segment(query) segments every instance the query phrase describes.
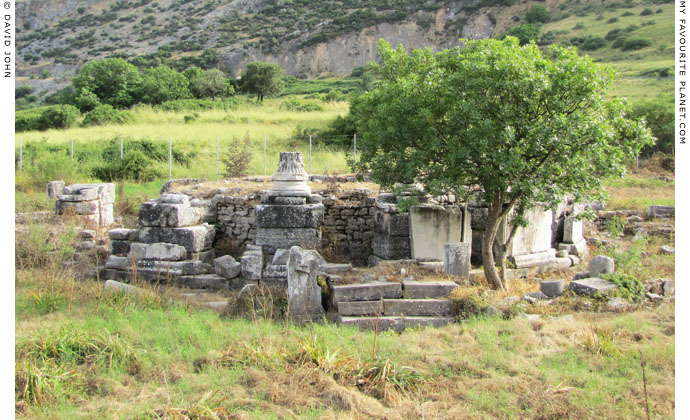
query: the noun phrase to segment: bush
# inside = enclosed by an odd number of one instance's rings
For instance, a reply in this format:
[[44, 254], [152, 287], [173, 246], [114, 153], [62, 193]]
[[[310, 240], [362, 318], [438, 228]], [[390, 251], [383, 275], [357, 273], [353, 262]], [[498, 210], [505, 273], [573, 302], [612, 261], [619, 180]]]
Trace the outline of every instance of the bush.
[[99, 98], [93, 93], [87, 90], [82, 88], [80, 93], [74, 100], [74, 105], [83, 113], [91, 111], [100, 105]]
[[161, 110], [170, 111], [196, 111], [216, 109], [228, 110], [236, 108], [236, 107], [243, 102], [237, 98], [228, 98], [221, 101], [202, 99], [189, 99], [168, 101], [164, 102], [159, 106]]
[[89, 126], [111, 124], [123, 124], [132, 120], [131, 115], [126, 111], [120, 111], [115, 109], [110, 105], [99, 105], [94, 109], [85, 114], [82, 125], [86, 127]]
[[613, 17], [606, 21], [608, 22], [605, 23], [609, 24], [618, 22], [620, 20], [616, 17]]
[[98, 178], [105, 181], [120, 180], [125, 179], [146, 182], [162, 177], [163, 173], [160, 169], [153, 167], [152, 160], [140, 150], [129, 150], [125, 152], [121, 161], [119, 160], [97, 167], [92, 170], [93, 175]]
[[547, 9], [543, 6], [539, 5], [534, 5], [526, 12], [525, 16], [527, 23], [532, 24], [542, 23], [546, 23], [550, 21], [550, 14]]
[[503, 37], [508, 36], [513, 36], [518, 38], [521, 46], [527, 44], [531, 41], [536, 41], [539, 36], [540, 28], [533, 24], [525, 24], [508, 30]]
[[631, 11], [627, 11], [625, 12], [620, 16], [623, 17], [634, 16], [634, 13], [630, 12]]
[[655, 99], [657, 100], [646, 100], [635, 103], [632, 108], [631, 117], [636, 118], [644, 117], [655, 138], [657, 138], [656, 144], [642, 149], [641, 155], [645, 157], [651, 156], [654, 152], [661, 152], [669, 154], [674, 154], [674, 105], [672, 100]]
[[622, 51], [638, 50], [646, 47], [651, 45], [651, 40], [643, 38], [635, 37], [630, 37], [625, 40], [622, 45]]
[[582, 50], [589, 51], [593, 51], [601, 48], [605, 46], [606, 44], [605, 40], [601, 37], [595, 37], [589, 36], [584, 42], [581, 47]]
[[605, 39], [605, 40], [610, 41], [614, 40], [625, 34], [625, 30], [622, 28], [616, 28], [611, 30], [606, 34]]
[[30, 110], [17, 112], [15, 116], [15, 131], [43, 130], [54, 129], [61, 129], [68, 128], [73, 125], [80, 116], [79, 110], [75, 107], [70, 105], [53, 105], [55, 106], [35, 108]]
[[650, 8], [645, 8], [640, 14], [640, 16], [646, 16], [654, 14], [654, 11]]
[[291, 99], [280, 104], [280, 109], [290, 111], [300, 112], [323, 111], [324, 109], [321, 105], [314, 103], [303, 103], [296, 99]]
[[31, 85], [23, 85], [15, 88], [15, 99], [17, 99], [25, 97], [29, 95], [34, 92], [34, 87]]
[[623, 44], [627, 37], [623, 36], [618, 38], [612, 43], [611, 47], [614, 48], [618, 48], [622, 47]]
[[236, 178], [248, 175], [249, 166], [251, 159], [251, 146], [249, 134], [247, 133], [242, 141], [242, 145], [240, 148], [239, 140], [235, 137], [233, 137], [233, 142], [222, 162], [224, 166], [223, 174], [225, 177]]
[[337, 89], [332, 89], [325, 95], [324, 100], [328, 102], [343, 101], [347, 100], [347, 98], [342, 92]]

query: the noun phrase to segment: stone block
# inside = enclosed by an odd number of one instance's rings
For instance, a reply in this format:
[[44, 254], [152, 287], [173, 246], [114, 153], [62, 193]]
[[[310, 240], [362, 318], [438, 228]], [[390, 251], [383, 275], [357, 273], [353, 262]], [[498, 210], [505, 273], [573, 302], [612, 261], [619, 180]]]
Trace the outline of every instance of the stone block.
[[320, 270], [325, 273], [330, 274], [341, 273], [348, 272], [353, 270], [352, 264], [341, 264], [331, 263], [328, 263], [320, 265]]
[[342, 302], [338, 303], [338, 313], [342, 316], [365, 316], [382, 315], [384, 311], [383, 301], [379, 300], [374, 301], [364, 301]]
[[404, 319], [404, 329], [412, 328], [411, 329], [431, 326], [437, 328], [449, 325], [453, 323], [455, 319], [448, 317], [410, 317], [406, 316]]
[[242, 277], [246, 280], [257, 281], [261, 279], [263, 266], [263, 254], [260, 250], [250, 249], [245, 251], [240, 260]]
[[392, 237], [379, 234], [375, 234], [371, 242], [373, 254], [380, 258], [388, 260], [409, 259], [411, 255], [410, 240], [406, 237]]
[[671, 246], [667, 245], [664, 245], [659, 248], [659, 253], [663, 255], [668, 255], [675, 254], [675, 248]]
[[259, 228], [256, 235], [255, 242], [257, 245], [262, 246], [267, 254], [274, 254], [279, 249], [288, 249], [293, 246], [297, 246], [308, 249], [317, 249], [321, 247], [321, 233], [320, 229], [314, 228], [295, 228], [291, 229], [285, 228]]
[[110, 254], [115, 255], [128, 255], [130, 251], [131, 242], [128, 241], [112, 240], [110, 242]]
[[445, 243], [470, 242], [471, 232], [464, 232], [463, 215], [464, 211], [460, 208], [445, 208], [440, 206], [424, 205], [422, 206], [413, 206], [410, 210], [410, 245], [412, 258], [419, 259], [443, 261], [445, 253], [444, 248]]
[[549, 264], [549, 268], [558, 269], [564, 269], [572, 266], [572, 262], [570, 258], [566, 257], [564, 258], [555, 258], [555, 261]]
[[113, 229], [108, 231], [108, 235], [109, 239], [114, 240], [126, 241], [131, 239], [131, 237], [133, 230], [129, 229], [119, 228], [117, 229]]
[[214, 262], [215, 273], [218, 275], [228, 279], [232, 279], [238, 277], [241, 273], [242, 264], [238, 262], [231, 256], [227, 255], [215, 259]]
[[160, 199], [160, 203], [190, 205], [189, 197], [185, 194], [170, 193], [166, 193], [161, 195]]
[[229, 288], [229, 281], [225, 277], [214, 274], [203, 274], [199, 275], [183, 276], [175, 278], [175, 284], [178, 286], [187, 287], [193, 289], [225, 290]]
[[135, 294], [144, 293], [146, 290], [127, 284], [123, 283], [113, 280], [107, 280], [104, 285], [104, 289], [109, 291], [126, 293], [127, 294]]
[[56, 212], [60, 215], [65, 214], [88, 215], [92, 215], [99, 214], [99, 204], [98, 200], [85, 201], [68, 201], [58, 200], [56, 203]]
[[665, 296], [669, 296], [674, 294], [675, 292], [675, 285], [674, 281], [670, 280], [667, 279], [662, 282], [662, 287], [663, 295]]
[[46, 189], [46, 193], [49, 200], [56, 200], [58, 195], [62, 195], [64, 191], [65, 187], [65, 182], [61, 180], [55, 181], [48, 181]]
[[185, 204], [175, 204], [150, 201], [142, 203], [138, 219], [141, 226], [150, 227], [181, 227], [197, 225], [201, 223], [202, 219], [202, 211], [198, 208], [190, 206], [188, 202]]
[[383, 299], [384, 313], [387, 316], [401, 315], [408, 316], [451, 316], [452, 302], [447, 299]]
[[188, 253], [200, 252], [211, 248], [215, 234], [215, 229], [207, 224], [204, 224], [196, 226], [173, 228], [145, 227], [140, 229], [138, 241], [145, 243], [151, 243], [162, 242], [178, 244], [184, 247]]
[[99, 226], [103, 226], [103, 227], [111, 225], [114, 221], [114, 213], [113, 204], [106, 204], [100, 203], [99, 214], [100, 218], [99, 222]]
[[265, 266], [262, 273], [262, 280], [273, 279], [277, 279], [286, 280], [288, 275], [287, 265], [276, 265], [270, 264]]
[[597, 277], [601, 274], [610, 274], [615, 272], [615, 261], [610, 257], [602, 255], [599, 255], [594, 257], [590, 260], [588, 270], [590, 277]]
[[89, 201], [98, 200], [98, 193], [97, 189], [90, 186], [87, 187], [75, 185], [71, 185], [64, 188], [64, 194], [59, 194], [57, 197], [58, 201], [76, 202], [83, 201]]
[[377, 211], [374, 217], [375, 223], [374, 228], [374, 232], [385, 236], [394, 236], [409, 237], [410, 232], [409, 221], [409, 213], [395, 213], [393, 214]]
[[255, 217], [256, 223], [259, 228], [318, 228], [323, 224], [324, 212], [324, 206], [321, 204], [310, 204], [308, 205], [259, 205], [255, 206]]
[[550, 298], [558, 297], [563, 294], [564, 284], [562, 280], [541, 280], [540, 283], [540, 289], [542, 293]]
[[317, 282], [319, 267], [318, 261], [314, 256], [304, 252], [299, 246], [293, 246], [290, 250], [287, 266], [288, 275], [287, 280], [288, 307], [290, 319], [301, 321], [315, 321], [322, 317], [324, 313], [324, 309], [322, 305], [321, 289]]
[[594, 277], [577, 280], [570, 282], [570, 289], [577, 294], [582, 295], [592, 295], [596, 293], [602, 294], [606, 294], [619, 287], [615, 284], [603, 279]]
[[286, 265], [287, 263], [288, 258], [289, 254], [289, 249], [277, 249], [273, 257], [271, 264], [274, 265]]
[[374, 330], [383, 331], [392, 330], [398, 332], [402, 332], [405, 327], [403, 317], [354, 317], [340, 316], [337, 317], [337, 323], [344, 325], [353, 325], [365, 330]]
[[212, 265], [215, 258], [215, 251], [212, 249], [193, 253], [187, 253], [187, 259], [195, 261], [201, 261]]
[[[508, 257], [509, 261], [514, 264], [516, 268], [527, 268], [556, 263], [555, 250], [553, 249], [548, 249], [548, 250], [531, 254], [515, 255]], [[570, 265], [570, 261], [568, 259], [568, 266]]]
[[451, 281], [433, 281], [425, 282], [410, 280], [402, 281], [403, 295], [405, 299], [433, 299], [445, 297], [452, 293], [458, 286], [457, 284]]
[[648, 218], [654, 218], [658, 217], [663, 218], [670, 218], [675, 216], [675, 207], [671, 206], [651, 205], [648, 208]]
[[185, 248], [179, 245], [167, 243], [155, 243], [151, 244], [139, 243], [131, 243], [129, 257], [138, 260], [154, 260], [177, 261], [183, 260], [188, 256]]
[[365, 301], [385, 299], [396, 299], [402, 297], [402, 288], [400, 283], [390, 282], [392, 283], [376, 283], [354, 284], [338, 286], [334, 286], [332, 292], [332, 299], [334, 303], [346, 301]]
[[583, 239], [573, 244], [565, 243], [561, 243], [557, 246], [559, 250], [566, 250], [569, 254], [574, 255], [581, 257], [587, 254], [588, 250], [586, 241], [587, 240]]
[[[518, 228], [513, 241], [506, 253], [507, 256], [513, 256], [537, 254], [547, 251], [551, 248], [553, 213], [551, 210], [538, 207], [525, 212], [525, 217], [528, 221], [528, 226]], [[508, 238], [511, 229], [509, 225], [503, 221], [500, 226], [497, 235], [498, 241], [504, 241]]]
[[444, 245], [444, 271], [448, 274], [466, 279], [469, 279], [469, 272], [471, 268], [470, 257], [471, 259], [471, 247], [470, 243], [448, 243]]
[[565, 218], [564, 226], [563, 243], [576, 243], [584, 239], [583, 235], [584, 233], [582, 220], [578, 220], [575, 216], [569, 216]]
[[307, 202], [307, 197], [270, 197], [269, 202], [273, 202], [270, 204], [283, 205], [293, 205], [291, 206], [305, 205]]

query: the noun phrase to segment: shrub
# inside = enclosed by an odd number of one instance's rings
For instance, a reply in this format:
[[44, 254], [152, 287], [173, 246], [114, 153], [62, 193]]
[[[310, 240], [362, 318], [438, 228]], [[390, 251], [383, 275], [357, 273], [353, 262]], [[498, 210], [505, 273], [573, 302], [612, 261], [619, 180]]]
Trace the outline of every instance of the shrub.
[[303, 103], [296, 99], [291, 99], [280, 104], [280, 109], [289, 111], [304, 112], [318, 111], [322, 111], [325, 109], [321, 105], [314, 103]]
[[539, 5], [534, 5], [526, 12], [525, 16], [527, 23], [533, 24], [540, 23], [546, 23], [550, 21], [550, 14], [547, 9], [543, 6]]
[[93, 93], [83, 88], [80, 93], [74, 100], [74, 105], [83, 113], [85, 113], [93, 110], [100, 105], [99, 98]]
[[80, 116], [79, 110], [75, 107], [71, 105], [57, 105], [46, 108], [41, 114], [38, 123], [38, 130], [57, 129], [63, 129], [68, 128], [73, 125]]
[[638, 50], [646, 47], [651, 45], [651, 40], [643, 38], [635, 37], [631, 37], [626, 39], [623, 43], [622, 48], [623, 51]]
[[635, 118], [644, 117], [654, 136], [657, 140], [655, 145], [643, 148], [641, 154], [644, 156], [650, 156], [657, 151], [670, 154], [674, 153], [674, 105], [672, 100], [656, 99], [658, 100], [651, 100], [641, 101], [634, 104], [632, 109], [631, 116]]
[[146, 182], [162, 177], [163, 174], [161, 170], [153, 167], [152, 160], [140, 150], [127, 150], [124, 154], [122, 159], [96, 167], [92, 171], [93, 175], [102, 180], [118, 180], [125, 179]]
[[337, 89], [332, 89], [325, 95], [324, 100], [328, 102], [343, 101], [347, 99], [345, 95], [339, 90]]
[[525, 24], [508, 30], [503, 37], [508, 36], [513, 36], [519, 38], [520, 45], [524, 45], [529, 43], [530, 41], [537, 40], [539, 36], [540, 28], [533, 24]]
[[609, 24], [618, 22], [620, 20], [616, 17], [613, 17], [606, 21], [608, 22], [605, 23]]
[[31, 85], [22, 85], [15, 88], [15, 99], [17, 99], [25, 97], [29, 95], [34, 92], [34, 87]]
[[160, 106], [160, 109], [167, 111], [195, 111], [217, 109], [224, 109], [222, 110], [233, 109], [243, 102], [237, 98], [227, 98], [227, 99], [220, 101], [201, 99], [190, 99], [167, 101], [163, 102]]
[[621, 36], [614, 41], [611, 46], [613, 48], [618, 48], [622, 47], [623, 44], [626, 39], [626, 37], [625, 36]]
[[617, 28], [610, 30], [605, 36], [605, 40], [611, 41], [616, 39], [623, 35], [625, 35], [625, 30], [622, 28]]
[[251, 159], [251, 146], [249, 134], [247, 133], [242, 141], [242, 145], [240, 148], [239, 140], [235, 137], [233, 137], [233, 142], [222, 162], [224, 166], [223, 174], [225, 177], [236, 178], [248, 175], [249, 166]]
[[115, 110], [111, 105], [100, 105], [88, 112], [84, 117], [82, 124], [84, 127], [89, 126], [111, 124], [123, 124], [131, 120], [131, 114], [126, 111]]
[[605, 40], [603, 38], [599, 37], [595, 37], [589, 36], [584, 42], [581, 47], [582, 50], [589, 51], [593, 51], [601, 48], [605, 46], [606, 44]]
[[611, 273], [609, 274], [602, 274], [601, 278], [610, 281], [618, 286], [619, 288], [616, 292], [617, 295], [631, 302], [641, 302], [644, 296], [646, 290], [644, 284], [636, 276], [620, 273]]
[[634, 16], [634, 13], [630, 12], [631, 11], [627, 11], [625, 12], [620, 16], [623, 17]]
[[651, 8], [646, 8], [639, 14], [642, 16], [647, 16], [655, 13], [654, 12]]

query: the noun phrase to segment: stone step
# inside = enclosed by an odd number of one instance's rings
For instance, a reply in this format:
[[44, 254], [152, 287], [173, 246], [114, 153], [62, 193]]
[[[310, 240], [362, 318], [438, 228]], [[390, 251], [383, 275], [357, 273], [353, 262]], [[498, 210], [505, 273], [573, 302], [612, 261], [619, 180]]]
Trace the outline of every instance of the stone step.
[[402, 297], [402, 288], [401, 283], [393, 282], [385, 283], [372, 283], [354, 284], [338, 286], [334, 286], [332, 290], [332, 299], [335, 304], [342, 302], [363, 301], [368, 301], [384, 299], [396, 299]]
[[[204, 275], [181, 276], [176, 279], [175, 284], [176, 286], [192, 288], [193, 289], [201, 289], [222, 290], [230, 288], [230, 283], [237, 279], [230, 280], [216, 274], [202, 274]], [[232, 288], [241, 288], [243, 285], [237, 285]]]
[[395, 315], [432, 317], [443, 316], [450, 316], [452, 311], [452, 302], [447, 299], [385, 299], [383, 302], [383, 314], [387, 316], [397, 316]]
[[425, 299], [430, 298], [432, 299], [446, 297], [459, 287], [455, 282], [449, 281], [440, 281], [424, 282], [411, 280], [402, 282], [403, 292], [403, 297], [406, 299]]
[[352, 264], [345, 264], [328, 263], [320, 265], [320, 271], [329, 274], [334, 274], [348, 272], [353, 270]]
[[343, 325], [354, 325], [364, 330], [375, 330], [378, 323], [378, 331], [385, 331], [392, 330], [397, 332], [401, 332], [408, 328], [416, 328], [426, 326], [430, 326], [439, 327], [448, 325], [454, 322], [454, 318], [440, 317], [409, 317], [393, 316], [371, 317], [349, 317], [338, 315], [337, 322]]
[[343, 302], [338, 303], [338, 313], [342, 316], [358, 316], [381, 315], [384, 311], [383, 301], [379, 300], [373, 301], [365, 301]]
[[597, 293], [602, 294], [607, 294], [619, 287], [613, 283], [603, 279], [595, 277], [591, 278], [588, 278], [572, 281], [569, 286], [572, 291], [579, 295], [593, 295]]

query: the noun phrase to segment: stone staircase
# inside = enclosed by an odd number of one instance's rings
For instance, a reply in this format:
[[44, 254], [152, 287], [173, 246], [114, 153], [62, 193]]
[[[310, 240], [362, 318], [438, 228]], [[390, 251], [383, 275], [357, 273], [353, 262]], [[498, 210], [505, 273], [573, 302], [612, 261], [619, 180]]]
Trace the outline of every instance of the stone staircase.
[[377, 282], [332, 286], [332, 302], [338, 311], [337, 322], [344, 325], [356, 325], [363, 329], [375, 329], [378, 323], [378, 331], [389, 330], [401, 332], [407, 328], [413, 328], [423, 326], [431, 326], [438, 327], [448, 325], [454, 321], [451, 300], [446, 297], [457, 288], [457, 284], [451, 281], [422, 282], [418, 281], [404, 281], [400, 282]]

